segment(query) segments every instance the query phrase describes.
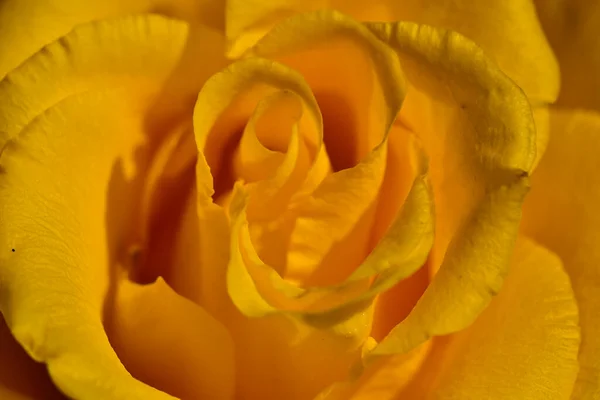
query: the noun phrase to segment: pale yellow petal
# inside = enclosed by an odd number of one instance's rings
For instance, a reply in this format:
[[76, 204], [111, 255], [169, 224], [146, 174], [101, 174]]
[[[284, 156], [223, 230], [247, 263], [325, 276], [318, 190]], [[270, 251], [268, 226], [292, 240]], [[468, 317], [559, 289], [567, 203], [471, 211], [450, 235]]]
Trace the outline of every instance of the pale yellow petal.
[[132, 378], [122, 365], [108, 342], [102, 324], [102, 308], [110, 279], [111, 265], [117, 258], [126, 256], [128, 242], [134, 234], [132, 220], [141, 186], [139, 177], [144, 164], [144, 150], [137, 154], [142, 158], [133, 160], [133, 149], [144, 144], [144, 114], [178, 60], [185, 42], [186, 25], [155, 16], [130, 18], [82, 26], [60, 41], [53, 43], [10, 74], [0, 83], [0, 125], [2, 145], [0, 187], [1, 218], [0, 243], [11, 251], [0, 256], [0, 278], [3, 283], [0, 307], [14, 336], [34, 360], [46, 363], [56, 385], [69, 397], [97, 399], [165, 399], [171, 397]]
[[552, 109], [550, 116], [551, 135], [547, 150], [532, 178], [532, 190], [524, 205], [522, 230], [559, 256], [571, 281], [579, 309], [582, 341], [579, 356], [580, 369], [572, 399], [594, 399], [600, 397], [600, 298], [600, 253], [598, 245], [600, 241], [600, 213], [598, 206], [600, 199], [600, 182], [598, 178], [600, 163], [598, 156], [600, 149], [600, 113]]

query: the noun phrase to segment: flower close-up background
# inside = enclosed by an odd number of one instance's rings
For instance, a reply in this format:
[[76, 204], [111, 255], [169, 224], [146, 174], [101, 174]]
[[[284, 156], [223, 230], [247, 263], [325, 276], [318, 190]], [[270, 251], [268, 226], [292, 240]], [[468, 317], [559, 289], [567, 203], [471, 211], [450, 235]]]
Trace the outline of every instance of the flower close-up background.
[[600, 3], [592, 0], [485, 1], [465, 0], [104, 0], [0, 0], [0, 399], [285, 399], [296, 400], [389, 399], [600, 399]]

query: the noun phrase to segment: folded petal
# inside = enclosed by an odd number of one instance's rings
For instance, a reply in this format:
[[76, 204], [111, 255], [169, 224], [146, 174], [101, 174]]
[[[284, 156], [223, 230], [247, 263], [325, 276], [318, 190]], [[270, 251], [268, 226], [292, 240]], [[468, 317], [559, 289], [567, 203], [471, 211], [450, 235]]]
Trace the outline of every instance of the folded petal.
[[34, 360], [47, 363], [52, 380], [68, 397], [98, 399], [165, 399], [171, 397], [132, 378], [122, 365], [109, 343], [102, 325], [102, 310], [116, 259], [127, 257], [127, 249], [134, 234], [135, 218], [143, 174], [145, 137], [143, 129], [145, 113], [177, 62], [185, 43], [186, 25], [156, 16], [121, 19], [82, 26], [59, 41], [51, 44], [7, 76], [0, 84], [0, 126], [2, 142], [0, 188], [1, 219], [0, 242], [9, 252], [0, 256], [0, 279], [3, 283], [0, 307], [14, 336]]
[[470, 327], [460, 332], [426, 342], [431, 346], [416, 349], [404, 356], [383, 357], [367, 367], [360, 379], [332, 389], [323, 399], [369, 399], [375, 396], [379, 399], [453, 399], [457, 398], [480, 399], [570, 399], [579, 367], [577, 357], [580, 341], [577, 304], [569, 280], [558, 257], [528, 239], [520, 238], [513, 254], [510, 273], [500, 293]]
[[510, 256], [519, 225], [521, 205], [528, 188], [527, 171], [531, 169], [535, 156], [535, 131], [531, 112], [526, 96], [473, 43], [459, 34], [409, 23], [387, 24], [368, 24], [379, 37], [395, 49], [400, 58], [410, 86], [399, 120], [420, 138], [431, 162], [431, 180], [436, 203], [436, 241], [429, 261], [434, 271], [441, 267], [410, 315], [395, 328], [373, 351], [373, 355], [395, 354], [408, 351], [433, 336], [447, 334], [467, 327], [487, 305], [500, 288], [508, 270]]
[[[353, 227], [352, 218], [327, 204], [335, 201], [358, 216], [378, 201], [378, 192], [385, 177], [388, 146], [387, 136], [402, 101], [403, 83], [396, 57], [363, 26], [337, 13], [322, 12], [290, 19], [253, 48], [246, 58], [235, 63], [209, 80], [198, 97], [195, 118], [197, 143], [207, 157], [198, 162], [199, 212], [215, 208], [211, 200], [213, 187], [207, 165], [214, 171], [215, 191], [222, 174], [228, 140], [236, 140], [236, 133], [246, 123], [241, 139], [246, 139], [253, 109], [260, 110], [260, 97], [269, 102], [287, 91], [295, 93], [304, 104], [302, 117], [292, 133], [283, 165], [298, 149], [294, 139], [300, 136], [310, 150], [313, 163], [301, 188], [286, 205], [296, 214], [304, 207], [306, 220], [316, 225], [329, 221], [338, 236], [344, 237]], [[369, 334], [375, 296], [422, 267], [433, 240], [432, 200], [428, 185], [425, 158], [415, 147], [417, 166], [409, 168], [404, 185], [412, 187], [401, 210], [399, 205], [386, 206], [389, 219], [380, 233], [390, 228], [372, 255], [354, 271], [347, 265], [346, 282], [331, 286], [302, 288], [283, 278], [277, 269], [265, 261], [255, 243], [251, 227], [263, 221], [251, 209], [253, 192], [258, 200], [269, 192], [261, 182], [237, 182], [227, 203], [231, 226], [227, 284], [228, 293], [239, 311], [227, 320], [236, 344], [247, 350], [236, 354], [239, 371], [238, 394], [301, 398], [315, 395], [328, 384], [345, 378], [351, 365], [360, 358], [362, 347]], [[335, 75], [338, 70], [345, 73], [346, 63], [357, 64], [359, 75], [351, 88], [343, 87], [348, 77]], [[334, 171], [319, 167], [319, 156], [325, 148], [331, 157]], [[335, 104], [348, 104], [356, 115], [344, 122], [344, 108]], [[357, 184], [368, 192], [366, 202], [356, 188]], [[267, 157], [269, 153], [255, 149], [254, 155]], [[302, 118], [307, 119], [309, 128], [303, 131]], [[316, 237], [304, 237], [308, 245], [313, 243]], [[395, 159], [405, 153], [394, 149]], [[206, 233], [214, 235], [207, 223]], [[370, 233], [367, 226], [360, 234]], [[331, 241], [324, 241], [326, 249]]]
[[228, 0], [226, 8], [226, 32], [235, 54], [237, 49], [249, 46], [264, 34], [281, 19], [297, 13], [324, 8], [333, 8], [345, 13], [360, 21], [394, 22], [401, 21], [409, 21], [451, 30], [461, 33], [482, 47], [487, 54], [498, 63], [502, 70], [518, 84], [534, 102], [552, 102], [557, 98], [559, 87], [559, 72], [557, 63], [541, 29], [532, 1], [518, 2], [495, 0], [484, 4], [475, 0], [447, 1], [432, 1], [420, 0], [408, 1], [380, 0], [369, 2], [350, 0], [321, 0], [311, 1], [289, 0], [266, 1], [262, 0]]
[[535, 0], [540, 21], [560, 65], [561, 86], [559, 98], [557, 104], [564, 106], [576, 108], [583, 108], [600, 111], [600, 65], [600, 42], [597, 38], [600, 34], [600, 5], [597, 1], [583, 0], [578, 1], [560, 0]]
[[113, 0], [98, 2], [82, 2], [70, 0], [42, 1], [34, 0], [9, 0], [0, 2], [0, 47], [8, 49], [0, 54], [0, 80], [5, 75], [43, 47], [66, 34], [77, 25], [99, 20], [113, 18], [131, 14], [156, 13], [206, 24], [217, 29], [223, 29], [224, 17], [224, 6], [215, 0], [203, 0], [199, 1], [185, 0], [172, 1], [168, 0], [137, 0], [123, 1]]
[[399, 398], [432, 398], [451, 399], [456, 398], [489, 399], [570, 399], [578, 369], [577, 356], [580, 340], [577, 306], [571, 285], [558, 257], [540, 246], [522, 237], [517, 243], [511, 266], [511, 271], [501, 291], [471, 327], [445, 338], [437, 339], [431, 354], [423, 366], [422, 371], [406, 389], [396, 394]]
[[525, 203], [523, 214], [522, 230], [559, 256], [571, 281], [579, 309], [581, 333], [581, 347], [579, 353], [580, 369], [572, 399], [586, 399], [600, 397], [600, 313], [600, 252], [598, 246], [600, 239], [600, 213], [598, 206], [600, 199], [600, 184], [598, 180], [600, 141], [600, 114], [592, 112], [552, 109], [550, 116], [551, 135], [547, 150], [532, 178], [532, 190]]

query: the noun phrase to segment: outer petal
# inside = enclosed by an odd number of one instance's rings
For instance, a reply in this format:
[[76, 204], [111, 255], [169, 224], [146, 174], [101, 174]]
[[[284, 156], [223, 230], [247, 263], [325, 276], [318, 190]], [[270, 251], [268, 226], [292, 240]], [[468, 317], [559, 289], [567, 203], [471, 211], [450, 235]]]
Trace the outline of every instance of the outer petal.
[[579, 355], [580, 370], [572, 399], [600, 399], [600, 250], [600, 212], [598, 208], [600, 201], [600, 182], [598, 178], [600, 163], [598, 156], [600, 149], [600, 117], [598, 113], [552, 110], [550, 118], [551, 134], [548, 149], [532, 178], [532, 191], [525, 203], [522, 230], [558, 255], [562, 260], [566, 271], [570, 278], [579, 308], [582, 340]]
[[129, 222], [135, 206], [144, 152], [140, 151], [137, 165], [131, 158], [133, 149], [144, 144], [143, 126], [144, 114], [164, 81], [176, 64], [185, 43], [186, 25], [155, 16], [120, 20], [82, 26], [60, 41], [52, 44], [12, 73], [0, 83], [0, 128], [2, 132], [0, 191], [0, 245], [7, 250], [0, 257], [0, 307], [13, 334], [33, 359], [47, 363], [54, 382], [68, 397], [98, 399], [165, 399], [171, 397], [132, 378], [121, 364], [108, 341], [102, 325], [101, 314], [112, 265], [123, 253], [132, 232]]
[[295, 13], [323, 8], [334, 8], [350, 15], [358, 20], [390, 22], [409, 21], [457, 31], [469, 38], [482, 47], [487, 54], [497, 61], [502, 70], [524, 89], [528, 96], [536, 102], [551, 102], [557, 98], [559, 86], [559, 72], [557, 63], [545, 38], [535, 13], [535, 8], [530, 0], [522, 1], [510, 1], [496, 0], [484, 2], [473, 0], [447, 0], [439, 1], [415, 0], [411, 1], [379, 0], [367, 2], [358, 0], [314, 0], [310, 1], [292, 0], [265, 1], [261, 0], [228, 0], [226, 12], [226, 30], [228, 39], [232, 41], [239, 40], [237, 46], [243, 47], [262, 35], [279, 19]]
[[445, 342], [438, 341], [422, 371], [406, 390], [400, 393], [396, 398], [475, 399], [521, 399], [527, 400], [550, 399], [569, 399], [578, 370], [577, 355], [580, 341], [577, 308], [572, 288], [558, 257], [527, 239], [520, 239], [515, 249], [510, 273], [501, 292], [471, 327], [447, 338]]
[[223, 6], [219, 0], [132, 0], [122, 1], [116, 0], [85, 2], [74, 0], [51, 0], [47, 1], [29, 0], [5, 0], [0, 3], [0, 46], [3, 50], [0, 54], [0, 79], [44, 46], [65, 35], [75, 26], [92, 21], [139, 13], [159, 13], [175, 17], [204, 23], [217, 29], [223, 29]]
[[411, 375], [408, 369], [419, 357], [411, 356], [403, 363], [395, 364], [392, 357], [387, 363], [373, 368], [359, 380], [346, 388], [333, 391], [323, 399], [382, 399], [484, 399], [569, 400], [578, 369], [577, 356], [580, 341], [577, 308], [572, 288], [558, 257], [527, 239], [519, 239], [513, 256], [511, 271], [500, 293], [474, 323], [467, 329], [449, 336], [434, 339], [430, 353], [425, 353], [426, 359], [416, 376], [406, 385], [406, 375]]
[[564, 106], [579, 108], [585, 108], [600, 111], [600, 57], [600, 6], [599, 2], [592, 0], [535, 0], [539, 17], [546, 34], [560, 64], [561, 84], [560, 96], [557, 103]]

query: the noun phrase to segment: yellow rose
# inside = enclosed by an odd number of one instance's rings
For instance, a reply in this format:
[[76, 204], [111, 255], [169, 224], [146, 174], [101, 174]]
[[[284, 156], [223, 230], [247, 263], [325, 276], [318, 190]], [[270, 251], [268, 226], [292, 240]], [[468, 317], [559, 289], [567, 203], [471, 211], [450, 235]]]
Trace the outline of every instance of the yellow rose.
[[[454, 1], [361, 2], [348, 0], [278, 1], [142, 0], [97, 2], [6, 0], [0, 2], [0, 307], [0, 399], [170, 399], [405, 399], [426, 398], [513, 399], [600, 399], [600, 285], [598, 262], [600, 182], [596, 179], [600, 124], [600, 86], [597, 36], [600, 6], [539, 1], [537, 14], [533, 3]], [[564, 82], [559, 97], [559, 64]], [[559, 61], [543, 36], [542, 25]]]

